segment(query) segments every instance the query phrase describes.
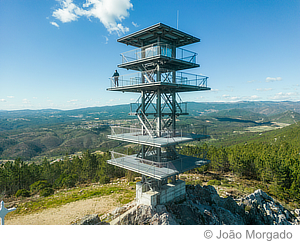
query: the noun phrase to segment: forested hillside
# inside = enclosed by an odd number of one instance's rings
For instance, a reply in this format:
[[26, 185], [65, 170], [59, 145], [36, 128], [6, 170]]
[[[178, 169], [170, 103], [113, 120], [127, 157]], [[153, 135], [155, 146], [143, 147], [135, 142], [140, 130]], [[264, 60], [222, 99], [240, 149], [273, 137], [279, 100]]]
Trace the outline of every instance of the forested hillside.
[[300, 124], [295, 124], [288, 127], [266, 133], [264, 136], [260, 136], [250, 142], [226, 147], [207, 146], [207, 144], [200, 146], [187, 146], [182, 149], [182, 154], [196, 154], [204, 149], [208, 151], [207, 157], [212, 162], [205, 168], [199, 170], [210, 169], [214, 171], [231, 172], [238, 176], [261, 181], [265, 187], [264, 189], [270, 194], [284, 201], [293, 202], [298, 205], [300, 204]]
[[62, 160], [58, 162], [51, 163], [45, 158], [41, 164], [31, 163], [32, 164], [25, 163], [21, 160], [17, 159], [13, 162], [8, 162], [4, 164], [0, 165], [0, 188], [1, 196], [8, 196], [12, 195], [23, 196], [27, 196], [38, 193], [43, 196], [47, 196], [54, 193], [54, 189], [73, 187], [78, 184], [96, 182], [105, 183], [109, 182], [111, 178], [121, 177], [126, 175], [126, 171], [108, 164], [106, 162], [110, 157], [109, 153], [105, 153], [100, 155], [91, 154], [88, 150], [81, 156], [74, 156], [72, 159], [67, 156]]
[[[22, 116], [17, 112], [10, 112], [5, 118], [5, 112], [0, 111], [0, 176], [0, 193], [7, 196], [22, 192], [26, 195], [37, 193], [44, 195], [51, 194], [55, 188], [71, 187], [81, 183], [98, 182], [105, 183], [114, 178], [125, 175], [125, 170], [108, 165], [105, 161], [110, 157], [109, 150], [113, 148], [126, 149], [126, 153], [134, 153], [134, 147], [123, 147], [127, 145], [116, 141], [108, 141], [107, 136], [110, 132], [109, 125], [116, 125], [129, 126], [135, 123], [124, 110], [125, 106], [119, 106], [114, 108], [104, 107], [100, 112], [98, 108], [91, 108], [64, 112], [55, 110], [39, 111], [24, 111]], [[283, 107], [294, 108], [290, 110], [285, 110], [281, 113], [275, 112], [275, 103], [260, 103], [243, 102], [238, 104], [210, 104], [212, 109], [204, 110], [205, 104], [191, 103], [193, 115], [178, 117], [178, 127], [184, 129], [193, 128], [196, 133], [203, 125], [207, 125], [208, 133], [212, 136], [208, 140], [178, 147], [179, 153], [191, 155], [199, 154], [203, 149], [207, 151], [207, 158], [211, 160], [210, 164], [195, 171], [200, 172], [207, 171], [230, 172], [239, 177], [260, 181], [264, 190], [277, 198], [299, 205], [300, 201], [299, 193], [300, 183], [300, 115], [296, 112], [298, 103], [283, 103]], [[114, 113], [110, 114], [110, 118], [114, 117], [117, 119], [99, 119], [103, 116], [107, 118], [107, 113], [114, 110], [120, 112], [121, 108], [123, 118]], [[78, 152], [83, 155], [65, 156]], [[96, 150], [99, 154], [93, 154]], [[283, 111], [282, 107], [277, 109]]]

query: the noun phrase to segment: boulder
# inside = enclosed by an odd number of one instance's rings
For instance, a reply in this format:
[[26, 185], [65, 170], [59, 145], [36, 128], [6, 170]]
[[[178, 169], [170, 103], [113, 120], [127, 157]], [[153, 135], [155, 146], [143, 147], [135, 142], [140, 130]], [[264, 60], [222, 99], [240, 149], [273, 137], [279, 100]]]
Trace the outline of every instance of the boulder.
[[120, 224], [125, 225], [174, 225], [179, 224], [171, 217], [173, 216], [169, 213], [164, 205], [157, 205], [155, 208], [151, 206], [145, 205], [138, 205], [137, 208], [126, 215], [122, 218]]
[[[296, 209], [293, 214], [270, 196], [266, 193], [259, 189], [253, 193], [241, 199], [235, 200], [231, 197], [223, 198], [219, 196], [214, 186], [186, 185], [186, 200], [178, 202], [170, 202], [165, 205], [156, 205], [156, 207], [145, 205], [140, 205], [133, 207], [134, 204], [129, 204], [115, 209], [107, 216], [105, 216], [106, 219], [119, 217], [121, 225], [174, 225], [178, 224], [185, 225], [251, 225], [283, 225], [300, 224], [300, 209]], [[86, 215], [78, 224], [86, 225], [91, 224], [102, 224], [97, 215]]]
[[77, 224], [78, 225], [96, 225], [101, 223], [101, 222], [97, 214], [93, 214], [91, 215], [87, 215], [82, 218]]

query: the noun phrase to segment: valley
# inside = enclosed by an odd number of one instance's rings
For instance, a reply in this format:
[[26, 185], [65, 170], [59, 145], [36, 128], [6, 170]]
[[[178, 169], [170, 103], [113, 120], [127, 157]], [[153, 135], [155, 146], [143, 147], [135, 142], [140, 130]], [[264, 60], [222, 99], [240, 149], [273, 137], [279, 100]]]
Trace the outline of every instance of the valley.
[[[72, 155], [84, 151], [88, 149], [93, 152], [98, 151], [106, 152], [111, 148], [121, 144], [107, 139], [107, 135], [110, 134], [110, 125], [116, 125], [129, 126], [136, 123], [136, 117], [128, 115], [129, 109], [129, 105], [118, 105], [120, 106], [88, 108], [68, 111], [54, 110], [47, 110], [33, 111], [29, 110], [19, 111], [0, 111], [0, 163], [18, 158], [28, 162], [37, 162], [41, 161], [46, 157], [51, 161], [58, 159], [67, 154]], [[177, 118], [179, 129], [193, 126], [194, 130], [203, 125], [207, 126], [208, 132], [212, 139], [205, 141], [209, 144], [220, 146], [234, 144], [243, 140], [251, 139], [257, 135], [261, 136], [264, 132], [273, 130], [297, 123], [300, 119], [300, 102], [251, 102], [229, 103], [200, 103], [190, 102], [188, 104], [189, 116], [182, 116]]]
[[[122, 153], [133, 154], [138, 148], [123, 142], [109, 141], [106, 136], [111, 133], [109, 125], [133, 126], [136, 122], [135, 117], [128, 116], [124, 111], [126, 106], [117, 107], [91, 108], [69, 111], [28, 111], [0, 112], [0, 199], [19, 209], [15, 214], [11, 214], [12, 218], [22, 215], [29, 215], [34, 211], [60, 207], [69, 203], [105, 196], [109, 197], [113, 205], [121, 205], [130, 201], [134, 198], [134, 188], [140, 174], [130, 173], [106, 163], [110, 156], [109, 150], [114, 149]], [[190, 115], [177, 117], [178, 128], [187, 129], [196, 133], [205, 125], [211, 138], [201, 141], [196, 141], [176, 147], [179, 153], [185, 155], [196, 155], [204, 151], [211, 163], [178, 176], [189, 185], [213, 185], [221, 196], [237, 198], [253, 192], [257, 189], [261, 189], [292, 210], [300, 207], [299, 189], [300, 185], [300, 127], [299, 102], [282, 102], [282, 107], [279, 103], [262, 102], [254, 103], [245, 102], [232, 104], [215, 104], [189, 103]], [[112, 189], [121, 177], [129, 183], [122, 188], [118, 186]], [[122, 109], [122, 115], [118, 117], [118, 112]], [[90, 188], [88, 193], [84, 188]]]

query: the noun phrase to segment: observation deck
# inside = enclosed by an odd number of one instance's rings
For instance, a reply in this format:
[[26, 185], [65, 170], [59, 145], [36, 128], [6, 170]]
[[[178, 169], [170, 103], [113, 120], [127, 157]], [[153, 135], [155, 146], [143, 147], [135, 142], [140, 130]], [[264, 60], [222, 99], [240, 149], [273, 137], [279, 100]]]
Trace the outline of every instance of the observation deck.
[[144, 67], [154, 67], [159, 63], [163, 68], [177, 70], [189, 69], [191, 68], [200, 67], [200, 65], [196, 63], [196, 59], [197, 53], [181, 48], [176, 48], [170, 44], [156, 43], [144, 47], [121, 53], [122, 59], [122, 63], [117, 66], [120, 68], [124, 68], [139, 71]]
[[[207, 133], [207, 126], [184, 125], [178, 129], [178, 116], [188, 115], [187, 104], [181, 100], [179, 92], [204, 91], [211, 89], [206, 85], [208, 77], [184, 72], [183, 70], [200, 67], [196, 62], [197, 53], [181, 48], [184, 46], [199, 42], [200, 39], [166, 25], [159, 23], [118, 39], [117, 41], [135, 48], [126, 52], [121, 53], [122, 61], [117, 67], [135, 71], [134, 73], [120, 76], [117, 71], [110, 79], [110, 86], [106, 90], [113, 91], [140, 93], [140, 98], [134, 103], [130, 104], [130, 115], [136, 116], [139, 122], [129, 127], [111, 126], [111, 134], [107, 137], [114, 140], [135, 144], [135, 154], [127, 155], [111, 151], [111, 159], [107, 163], [141, 174], [143, 179], [136, 185], [136, 194], [137, 202], [149, 205], [154, 205], [167, 202], [176, 198], [181, 199], [185, 194], [184, 182], [178, 183], [176, 175], [184, 172], [211, 163], [206, 159], [207, 151], [204, 150], [193, 156], [180, 155], [181, 149], [180, 144], [206, 139], [210, 137]], [[172, 185], [168, 184], [171, 180]]]
[[132, 74], [124, 75], [119, 76], [118, 81], [112, 77], [110, 79], [110, 87], [106, 90], [115, 91], [132, 92], [151, 91], [159, 89], [164, 90], [176, 92], [202, 91], [211, 90], [207, 85], [207, 81], [208, 77], [200, 75], [198, 75], [182, 72], [176, 72], [168, 70], [161, 70], [160, 80], [158, 80], [157, 70], [152, 70], [141, 72], [136, 72]]
[[207, 135], [207, 127], [203, 126], [199, 129], [201, 133], [190, 132], [186, 130], [188, 129], [183, 130], [177, 129], [173, 131], [171, 130], [165, 130], [157, 132], [156, 130], [144, 129], [128, 127], [115, 126], [111, 126], [111, 135], [108, 135], [108, 138], [121, 141], [144, 145], [161, 148], [177, 145], [181, 143], [185, 143], [187, 142], [209, 138], [209, 135]]
[[153, 160], [149, 160], [140, 158], [138, 158], [136, 154], [132, 155], [126, 155], [112, 151], [111, 151], [111, 159], [107, 161], [108, 163], [131, 171], [139, 173], [146, 176], [160, 180], [172, 176], [179, 174], [184, 172], [210, 163], [210, 161], [208, 160], [198, 158], [189, 156], [181, 155], [178, 159], [166, 162], [154, 162]]
[[122, 63], [117, 66], [119, 67], [139, 71], [151, 68], [159, 64], [162, 68], [174, 70], [174, 71], [199, 67], [200, 65], [196, 63], [196, 59], [197, 53], [183, 49], [180, 47], [187, 45], [200, 42], [200, 39], [161, 23], [157, 24], [118, 39], [118, 42], [133, 46], [139, 48], [121, 54], [122, 58]]

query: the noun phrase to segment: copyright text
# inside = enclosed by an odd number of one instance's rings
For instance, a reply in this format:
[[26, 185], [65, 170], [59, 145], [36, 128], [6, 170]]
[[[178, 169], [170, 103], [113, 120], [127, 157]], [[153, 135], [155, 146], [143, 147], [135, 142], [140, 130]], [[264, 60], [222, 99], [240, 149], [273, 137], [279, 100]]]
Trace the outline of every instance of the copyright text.
[[216, 232], [214, 232], [211, 230], [205, 230], [204, 233], [204, 237], [207, 239], [215, 238], [216, 239], [247, 239], [252, 240], [250, 239], [257, 240], [259, 239], [268, 241], [277, 240], [289, 240], [293, 238], [293, 236], [292, 232], [286, 231], [287, 230], [279, 231], [274, 231], [264, 232], [253, 230], [246, 230], [243, 232], [239, 231], [237, 232], [233, 230], [228, 231], [224, 231], [220, 230]]

